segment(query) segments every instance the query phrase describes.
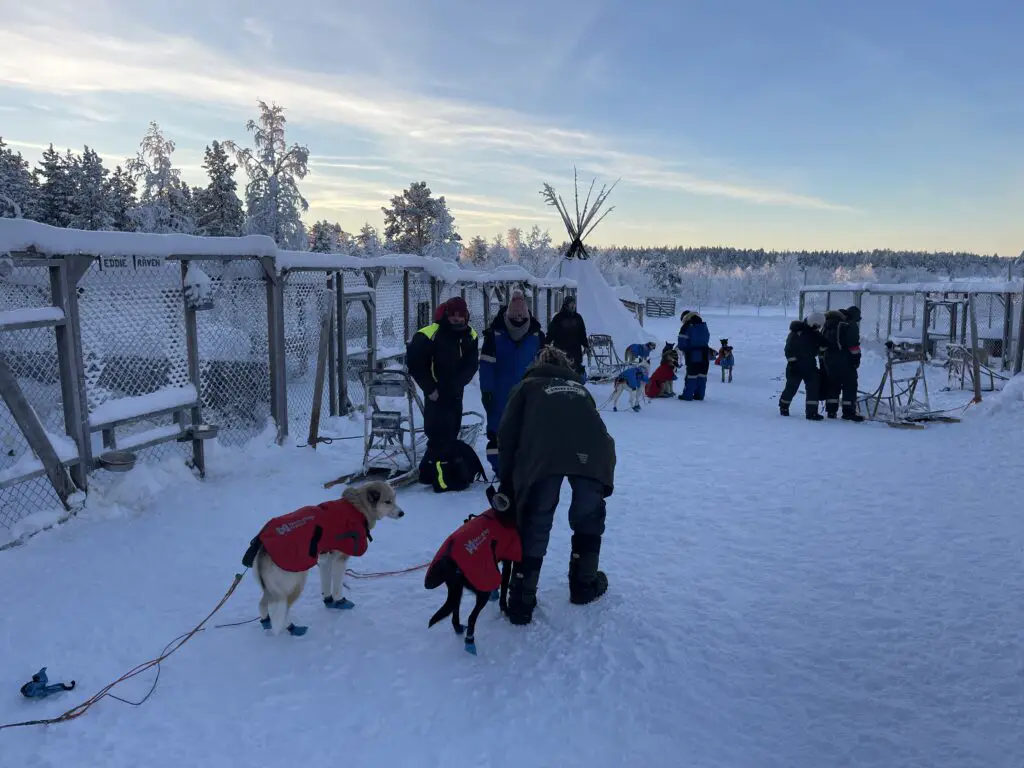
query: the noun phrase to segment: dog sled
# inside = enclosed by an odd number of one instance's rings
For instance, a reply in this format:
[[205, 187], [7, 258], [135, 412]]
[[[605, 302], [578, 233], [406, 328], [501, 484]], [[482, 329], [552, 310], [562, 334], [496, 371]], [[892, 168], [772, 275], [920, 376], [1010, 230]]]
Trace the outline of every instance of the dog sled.
[[606, 334], [593, 334], [588, 337], [587, 362], [587, 380], [596, 383], [606, 383], [615, 380], [628, 366], [619, 356], [611, 336]]
[[[385, 480], [394, 487], [400, 487], [414, 483], [418, 479], [420, 462], [425, 451], [427, 440], [422, 428], [423, 403], [415, 384], [408, 372], [402, 368], [393, 367], [381, 369], [362, 371], [361, 376], [366, 395], [364, 410], [363, 461], [359, 470], [341, 476], [325, 484], [325, 488], [371, 479]], [[485, 426], [485, 417], [477, 411], [464, 412], [459, 440], [474, 446]]]
[[880, 384], [874, 392], [864, 395], [860, 400], [869, 421], [880, 421], [893, 428], [908, 429], [924, 429], [928, 423], [958, 423], [960, 419], [932, 409], [930, 404], [926, 374], [926, 355], [923, 344], [914, 340], [887, 340], [886, 345], [886, 366]]

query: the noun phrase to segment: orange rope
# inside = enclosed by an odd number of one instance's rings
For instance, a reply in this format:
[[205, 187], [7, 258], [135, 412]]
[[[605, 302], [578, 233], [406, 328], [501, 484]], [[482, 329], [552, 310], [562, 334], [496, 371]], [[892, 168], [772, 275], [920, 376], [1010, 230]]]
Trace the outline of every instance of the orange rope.
[[363, 579], [376, 578], [404, 574], [421, 570], [429, 566], [429, 563], [422, 564], [399, 570], [363, 573], [349, 569], [345, 570], [345, 574], [357, 579]]
[[227, 592], [208, 615], [179, 641], [174, 643], [158, 657], [137, 666], [100, 690], [94, 695], [85, 701], [54, 718], [33, 720], [0, 725], [0, 730], [24, 726], [53, 724], [69, 721], [83, 715], [89, 708], [108, 695], [113, 688], [122, 682], [132, 678], [158, 665], [175, 652], [190, 639], [202, 630], [204, 626], [215, 613], [226, 603], [237, 587], [243, 577], [243, 573], [235, 575], [233, 582]]

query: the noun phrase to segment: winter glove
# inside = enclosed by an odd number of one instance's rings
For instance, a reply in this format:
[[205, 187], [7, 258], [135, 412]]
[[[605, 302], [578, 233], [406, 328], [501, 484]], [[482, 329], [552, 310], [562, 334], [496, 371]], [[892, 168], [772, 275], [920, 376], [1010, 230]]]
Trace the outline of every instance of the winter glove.
[[427, 398], [433, 402], [436, 402], [439, 398], [439, 392], [436, 388]]

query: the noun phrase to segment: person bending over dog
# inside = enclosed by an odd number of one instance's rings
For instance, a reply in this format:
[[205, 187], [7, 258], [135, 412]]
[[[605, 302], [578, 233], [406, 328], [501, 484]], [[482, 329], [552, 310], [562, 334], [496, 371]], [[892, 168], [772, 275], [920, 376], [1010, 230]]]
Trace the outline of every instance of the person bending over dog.
[[523, 561], [514, 566], [508, 601], [508, 617], [514, 625], [530, 624], [536, 603], [537, 588], [563, 480], [567, 477], [573, 493], [568, 522], [573, 532], [569, 572], [570, 601], [575, 604], [588, 604], [607, 592], [608, 578], [598, 567], [606, 514], [605, 499], [614, 492], [615, 442], [609, 434], [593, 398], [573, 369], [573, 362], [552, 345], [543, 348], [521, 383], [512, 390], [498, 433], [500, 492], [510, 499], [515, 510], [522, 543]]

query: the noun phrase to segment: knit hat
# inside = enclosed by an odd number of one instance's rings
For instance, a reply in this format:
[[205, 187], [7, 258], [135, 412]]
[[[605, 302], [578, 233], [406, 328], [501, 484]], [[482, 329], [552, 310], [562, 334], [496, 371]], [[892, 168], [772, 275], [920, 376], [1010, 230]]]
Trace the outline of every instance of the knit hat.
[[825, 315], [819, 311], [814, 311], [807, 315], [805, 322], [810, 326], [819, 328], [823, 326], [825, 321]]
[[862, 316], [860, 308], [856, 306], [850, 306], [844, 311], [848, 318], [854, 322], [859, 322]]
[[445, 303], [445, 314], [447, 317], [458, 316], [468, 321], [469, 311], [466, 301], [460, 296], [449, 298]]
[[512, 322], [524, 322], [530, 318], [530, 311], [524, 295], [521, 291], [515, 291], [510, 300], [506, 311], [506, 315]]

